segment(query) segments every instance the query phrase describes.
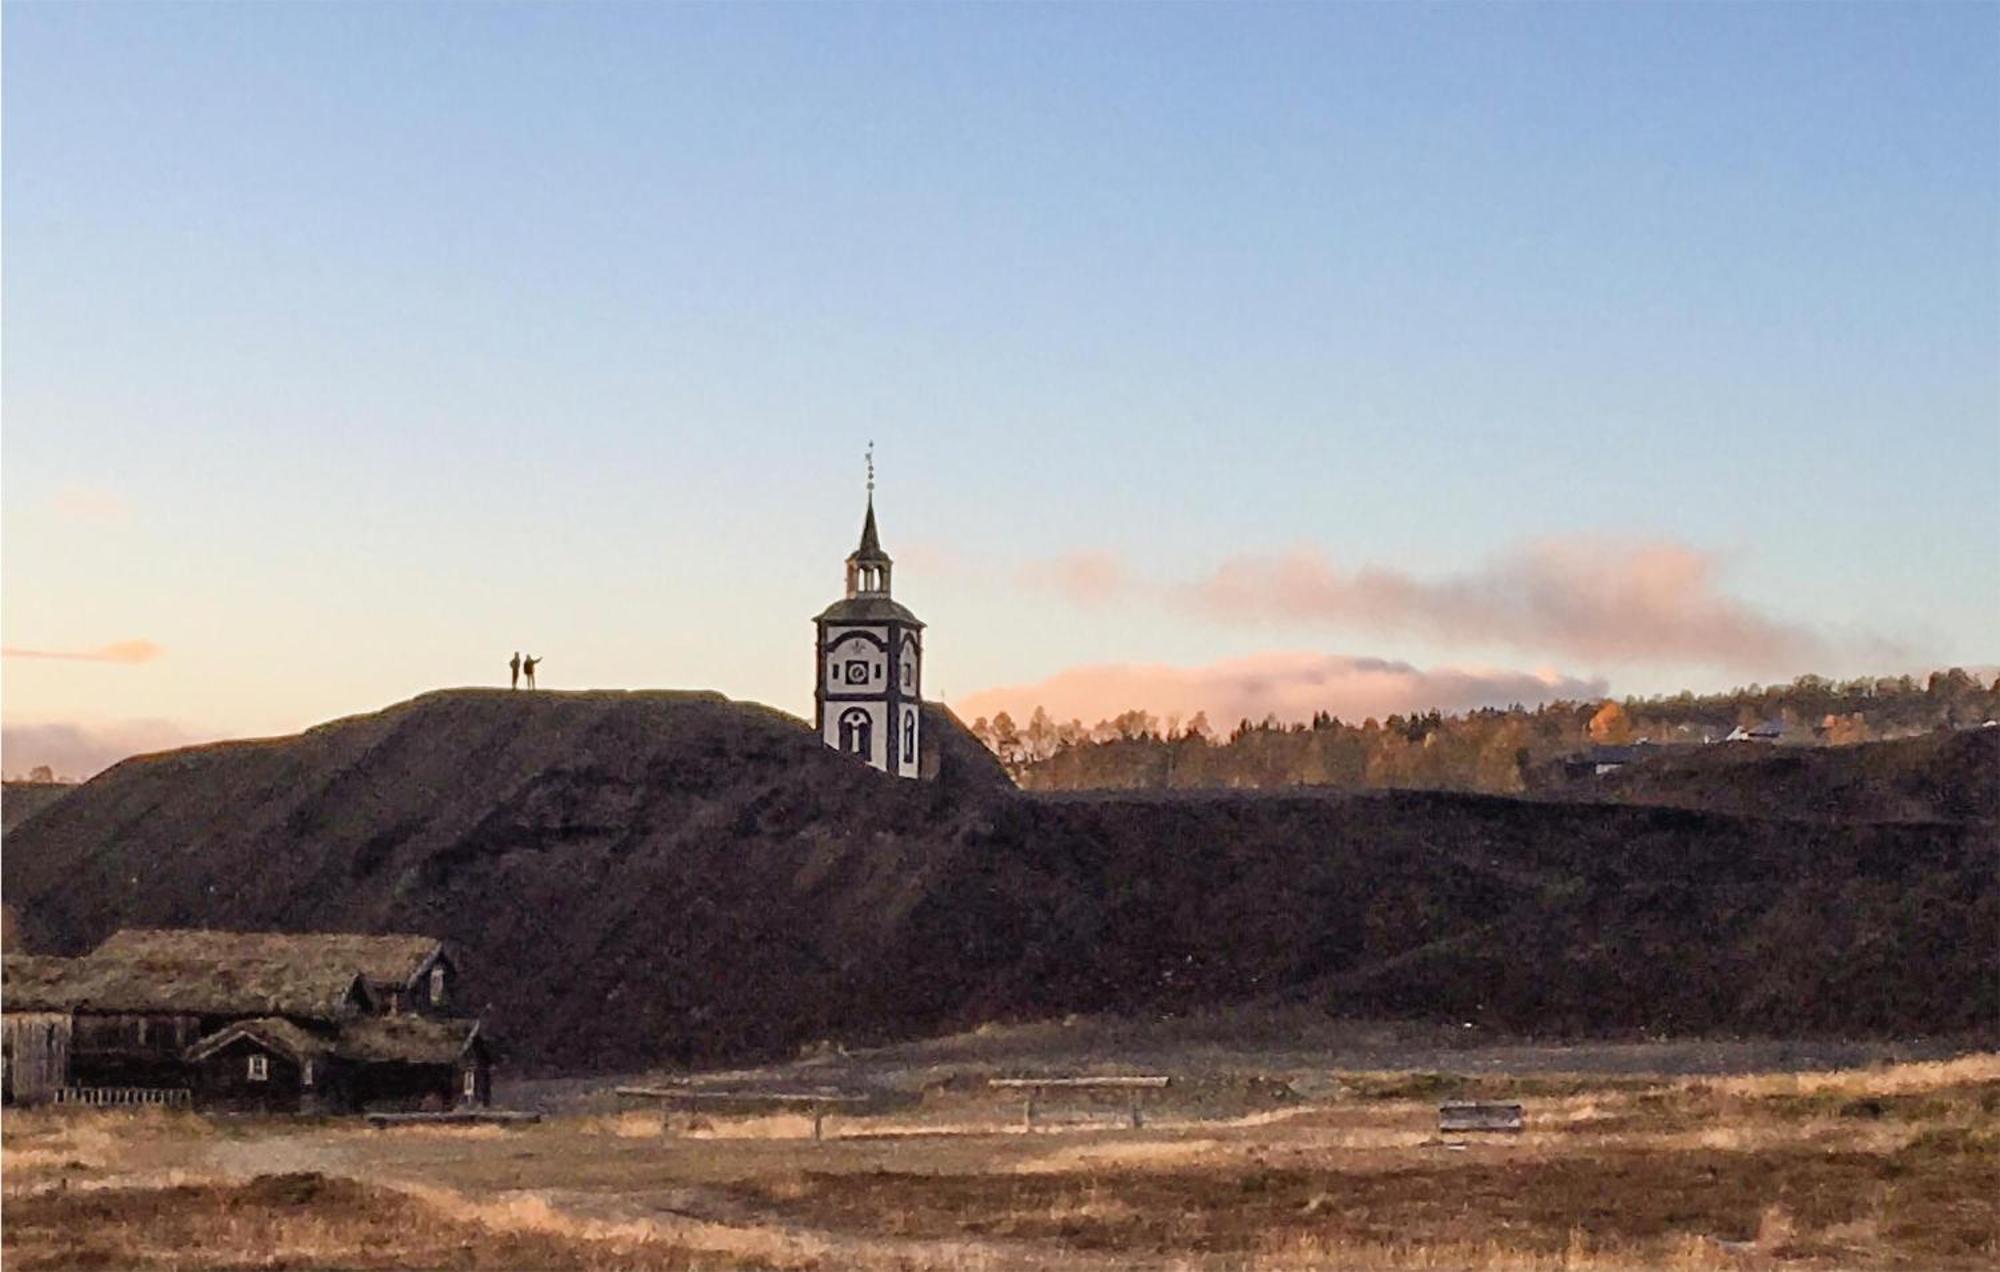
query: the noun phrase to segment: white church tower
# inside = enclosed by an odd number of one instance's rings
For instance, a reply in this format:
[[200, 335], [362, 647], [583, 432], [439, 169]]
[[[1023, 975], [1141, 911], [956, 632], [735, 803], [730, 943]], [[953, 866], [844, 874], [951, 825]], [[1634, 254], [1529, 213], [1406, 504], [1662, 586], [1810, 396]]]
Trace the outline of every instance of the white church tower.
[[920, 776], [922, 623], [906, 608], [891, 598], [891, 559], [880, 547], [873, 504], [874, 472], [871, 447], [868, 462], [868, 504], [859, 546], [846, 560], [846, 595], [817, 616], [816, 724], [826, 745], [861, 757], [879, 770], [905, 778]]

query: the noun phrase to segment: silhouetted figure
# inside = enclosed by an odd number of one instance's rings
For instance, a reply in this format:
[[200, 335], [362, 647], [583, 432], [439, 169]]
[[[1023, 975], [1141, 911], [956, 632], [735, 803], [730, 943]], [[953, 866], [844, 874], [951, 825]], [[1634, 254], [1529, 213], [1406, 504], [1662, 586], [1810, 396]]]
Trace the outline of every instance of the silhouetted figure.
[[523, 660], [522, 667], [526, 681], [526, 687], [532, 690], [536, 687], [536, 669], [541, 659], [534, 656], [530, 656]]
[[515, 651], [509, 664], [510, 668], [510, 689], [518, 689], [522, 668], [522, 659], [519, 651]]

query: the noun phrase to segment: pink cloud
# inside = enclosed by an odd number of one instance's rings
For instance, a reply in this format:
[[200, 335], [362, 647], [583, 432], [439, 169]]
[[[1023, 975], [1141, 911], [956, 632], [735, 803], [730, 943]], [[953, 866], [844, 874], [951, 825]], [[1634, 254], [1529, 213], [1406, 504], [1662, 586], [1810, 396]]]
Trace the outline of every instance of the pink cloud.
[[1516, 548], [1470, 571], [1431, 580], [1376, 566], [1342, 570], [1317, 549], [1237, 557], [1178, 594], [1186, 605], [1215, 621], [1316, 624], [1453, 642], [1497, 644], [1544, 654], [1605, 661], [1691, 663], [1745, 670], [1797, 667], [1828, 655], [1828, 642], [1803, 626], [1778, 619], [1720, 590], [1721, 564], [1714, 555], [1678, 543], [1551, 539]]
[[122, 524], [130, 519], [131, 509], [126, 499], [115, 491], [95, 486], [72, 484], [58, 489], [50, 499], [50, 508], [63, 519], [86, 524]]
[[1102, 664], [1073, 667], [1041, 681], [977, 691], [953, 705], [965, 721], [1005, 711], [1023, 721], [1036, 706], [1044, 706], [1057, 718], [1095, 722], [1137, 707], [1161, 716], [1205, 713], [1217, 725], [1274, 714], [1284, 721], [1303, 720], [1322, 709], [1352, 720], [1428, 710], [1461, 711], [1486, 706], [1603, 697], [1608, 687], [1602, 679], [1581, 679], [1552, 671], [1530, 672], [1500, 669], [1418, 668], [1400, 661], [1308, 652], [1273, 652], [1197, 666], [1154, 664]]
[[128, 640], [82, 650], [45, 650], [8, 646], [0, 650], [0, 655], [7, 658], [40, 659], [127, 664], [138, 664], [153, 661], [165, 652], [162, 646], [147, 640]]
[[1028, 563], [1017, 571], [1017, 581], [1025, 586], [1053, 593], [1078, 606], [1098, 606], [1118, 598], [1133, 586], [1132, 576], [1122, 560], [1110, 551], [1086, 550]]

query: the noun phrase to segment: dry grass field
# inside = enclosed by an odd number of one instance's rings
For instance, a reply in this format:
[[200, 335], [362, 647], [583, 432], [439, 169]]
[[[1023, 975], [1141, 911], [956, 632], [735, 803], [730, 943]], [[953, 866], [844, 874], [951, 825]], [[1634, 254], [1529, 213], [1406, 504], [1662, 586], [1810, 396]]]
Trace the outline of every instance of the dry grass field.
[[[1122, 1104], [1050, 1099], [1040, 1129], [1023, 1130], [1020, 1104], [963, 1067], [908, 1065], [896, 1073], [915, 1087], [910, 1097], [828, 1122], [826, 1140], [813, 1143], [807, 1118], [785, 1114], [683, 1115], [621, 1110], [604, 1095], [575, 1098], [538, 1125], [374, 1130], [353, 1123], [214, 1119], [183, 1113], [81, 1114], [10, 1112], [4, 1122], [4, 1256], [8, 1269], [325, 1269], [1032, 1268], [1683, 1269], [1990, 1268], [2000, 1264], [2000, 1054], [1812, 1072], [1666, 1077], [1621, 1062], [1618, 1072], [1317, 1071], [1319, 1079], [1208, 1069], [1151, 1100], [1143, 1128], [1127, 1125]], [[1460, 1095], [1521, 1100], [1529, 1126], [1518, 1135], [1438, 1136], [1436, 1101]]]

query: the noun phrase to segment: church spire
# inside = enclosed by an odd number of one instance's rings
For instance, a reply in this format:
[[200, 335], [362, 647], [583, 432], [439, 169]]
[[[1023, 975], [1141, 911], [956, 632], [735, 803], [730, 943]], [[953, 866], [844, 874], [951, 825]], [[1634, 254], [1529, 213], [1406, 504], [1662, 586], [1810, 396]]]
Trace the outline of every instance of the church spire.
[[889, 595], [892, 560], [881, 547], [873, 502], [875, 477], [872, 440], [866, 453], [867, 501], [865, 518], [858, 549], [847, 558], [847, 594], [850, 598], [862, 595]]
[[887, 559], [880, 545], [871, 493], [869, 499], [859, 547], [856, 555], [863, 557]]

